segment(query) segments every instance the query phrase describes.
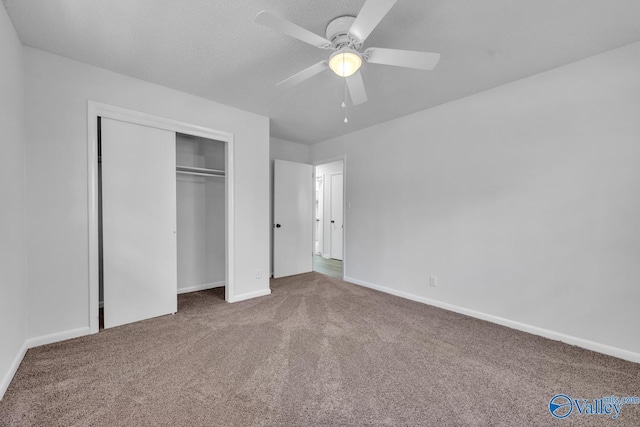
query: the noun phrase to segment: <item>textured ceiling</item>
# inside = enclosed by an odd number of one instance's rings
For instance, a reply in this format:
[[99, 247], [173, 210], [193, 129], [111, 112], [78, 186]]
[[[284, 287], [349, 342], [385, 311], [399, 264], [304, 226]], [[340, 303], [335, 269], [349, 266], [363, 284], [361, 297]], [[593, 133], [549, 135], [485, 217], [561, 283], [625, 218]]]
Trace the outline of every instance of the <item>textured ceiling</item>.
[[342, 99], [344, 88], [342, 79], [326, 71], [290, 89], [277, 88], [275, 84], [308, 66], [327, 58], [328, 53], [254, 23], [253, 18], [260, 10], [268, 10], [323, 36], [327, 22], [340, 15], [357, 15], [365, 0], [318, 1], [314, 0], [27, 0], [3, 0], [21, 41], [26, 45], [270, 117], [272, 137], [310, 144], [434, 106], [640, 40], [640, 0], [399, 0], [365, 43], [365, 48], [370, 46], [438, 52], [442, 55], [438, 67], [430, 72], [364, 63], [362, 72], [369, 99], [367, 103], [349, 108], [349, 124], [343, 123]]

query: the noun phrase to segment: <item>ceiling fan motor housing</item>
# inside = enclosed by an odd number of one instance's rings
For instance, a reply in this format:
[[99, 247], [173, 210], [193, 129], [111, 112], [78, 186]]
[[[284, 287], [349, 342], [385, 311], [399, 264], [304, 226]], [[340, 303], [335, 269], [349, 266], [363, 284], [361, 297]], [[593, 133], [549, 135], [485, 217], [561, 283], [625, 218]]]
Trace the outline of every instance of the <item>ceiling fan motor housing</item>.
[[338, 50], [345, 48], [350, 48], [358, 52], [362, 46], [362, 42], [351, 37], [348, 33], [351, 26], [355, 20], [355, 17], [351, 16], [341, 16], [334, 19], [327, 25], [325, 33], [326, 33], [326, 37], [332, 44], [332, 48]]

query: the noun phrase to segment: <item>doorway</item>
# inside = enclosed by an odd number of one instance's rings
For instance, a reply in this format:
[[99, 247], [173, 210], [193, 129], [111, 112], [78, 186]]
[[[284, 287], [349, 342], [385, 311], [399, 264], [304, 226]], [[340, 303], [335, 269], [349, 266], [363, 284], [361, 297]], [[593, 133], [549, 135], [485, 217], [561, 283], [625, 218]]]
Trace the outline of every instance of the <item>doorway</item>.
[[315, 193], [314, 208], [314, 221], [313, 270], [321, 273], [341, 279], [344, 277], [344, 172], [344, 159], [318, 164], [314, 168]]

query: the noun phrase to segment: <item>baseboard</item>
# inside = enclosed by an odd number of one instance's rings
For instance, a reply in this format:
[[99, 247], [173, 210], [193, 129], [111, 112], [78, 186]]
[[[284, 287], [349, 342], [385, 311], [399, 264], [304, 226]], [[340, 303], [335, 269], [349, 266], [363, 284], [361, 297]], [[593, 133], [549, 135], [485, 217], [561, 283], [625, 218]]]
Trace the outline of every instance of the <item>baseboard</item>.
[[[27, 349], [84, 336], [90, 334], [90, 327], [85, 327], [27, 339], [23, 344], [7, 372], [0, 383], [0, 400], [1, 400], [9, 386], [16, 372], [26, 353]], [[242, 294], [233, 298], [228, 302], [237, 302], [271, 294], [271, 289], [269, 289]], [[179, 290], [179, 293], [184, 293], [224, 286], [225, 282], [217, 282]]]
[[178, 294], [188, 293], [193, 292], [216, 288], [220, 287], [224, 287], [227, 283], [224, 281], [218, 281], [220, 282], [209, 283], [200, 285], [192, 286], [191, 287], [178, 289]]
[[235, 296], [230, 297], [228, 301], [229, 302], [233, 303], [242, 301], [262, 296], [265, 296], [271, 294], [271, 289], [268, 288], [268, 289], [242, 294]]
[[71, 330], [38, 337], [30, 338], [25, 341], [19, 351], [11, 365], [9, 370], [0, 383], [0, 400], [1, 400], [9, 386], [16, 372], [26, 353], [27, 349], [78, 337], [90, 334], [90, 328], [87, 327], [80, 328]]
[[562, 342], [607, 355], [637, 363], [640, 363], [640, 354], [630, 351], [561, 333], [489, 314], [443, 302], [419, 296], [405, 292], [359, 280], [354, 278], [345, 276], [343, 280], [347, 282], [418, 302], [494, 323], [514, 329]]
[[26, 341], [25, 341], [19, 350], [16, 356], [10, 366], [7, 372], [0, 383], [0, 400], [2, 400], [23, 359], [26, 354], [27, 349], [28, 349]]
[[27, 348], [32, 348], [44, 345], [84, 336], [90, 334], [90, 327], [84, 327], [75, 329], [52, 334], [26, 339], [26, 344]]

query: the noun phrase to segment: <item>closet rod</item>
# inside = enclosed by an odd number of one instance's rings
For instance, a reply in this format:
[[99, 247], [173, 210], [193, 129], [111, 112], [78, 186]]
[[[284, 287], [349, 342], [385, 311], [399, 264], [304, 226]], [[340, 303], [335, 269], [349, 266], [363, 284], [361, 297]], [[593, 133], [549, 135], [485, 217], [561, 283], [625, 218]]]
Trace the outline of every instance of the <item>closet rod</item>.
[[192, 175], [210, 177], [219, 177], [224, 178], [225, 176], [224, 174], [214, 173], [209, 173], [197, 172], [181, 170], [177, 170], [176, 173], [181, 174]]
[[185, 173], [200, 174], [216, 176], [224, 176], [226, 171], [220, 170], [204, 168], [187, 166], [182, 166], [178, 165], [176, 168], [178, 173]]

